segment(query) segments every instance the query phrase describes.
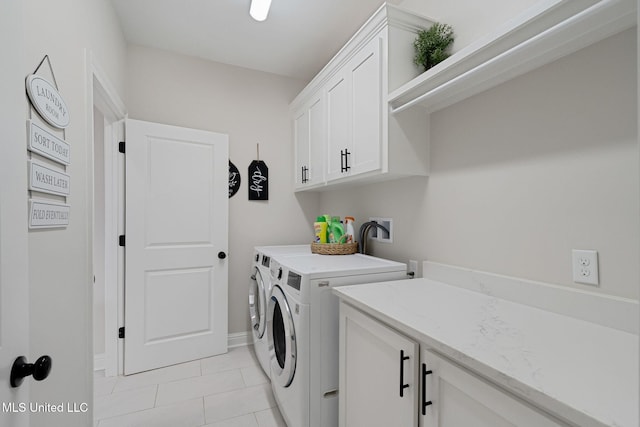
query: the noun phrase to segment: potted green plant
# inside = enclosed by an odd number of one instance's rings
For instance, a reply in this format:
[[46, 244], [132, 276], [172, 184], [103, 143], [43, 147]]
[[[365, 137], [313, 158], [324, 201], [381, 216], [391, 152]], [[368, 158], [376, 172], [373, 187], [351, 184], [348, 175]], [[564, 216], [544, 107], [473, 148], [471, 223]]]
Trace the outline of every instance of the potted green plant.
[[429, 69], [450, 56], [448, 49], [454, 40], [453, 30], [450, 25], [438, 23], [434, 23], [428, 30], [420, 30], [414, 43], [416, 53], [414, 59], [414, 63], [419, 66], [424, 66], [425, 71]]

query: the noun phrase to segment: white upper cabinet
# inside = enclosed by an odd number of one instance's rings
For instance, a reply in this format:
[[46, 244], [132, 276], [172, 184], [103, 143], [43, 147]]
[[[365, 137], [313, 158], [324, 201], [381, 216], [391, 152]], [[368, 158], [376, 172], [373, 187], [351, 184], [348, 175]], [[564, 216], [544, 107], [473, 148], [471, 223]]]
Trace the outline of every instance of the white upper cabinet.
[[[337, 184], [370, 181], [428, 174], [429, 135], [429, 118], [430, 114], [562, 57], [637, 24], [637, 4], [635, 0], [541, 0], [520, 15], [455, 53], [451, 57], [424, 73], [413, 64], [413, 42], [419, 30], [431, 26], [432, 22], [395, 6], [383, 4], [297, 97], [290, 106], [296, 134], [296, 147], [305, 144], [323, 155], [316, 166], [321, 168], [312, 180], [302, 178], [302, 169], [308, 160], [298, 158], [298, 154], [306, 158], [306, 150], [296, 150], [296, 190], [321, 189]], [[325, 119], [321, 128], [308, 130], [308, 134], [299, 136], [297, 121], [314, 96], [321, 102]]]
[[325, 114], [324, 99], [321, 94], [312, 98], [304, 107], [297, 111], [293, 118], [294, 127], [295, 155], [296, 162], [295, 185], [296, 189], [320, 185], [324, 185], [324, 164], [323, 160], [324, 156], [325, 148], [323, 144], [325, 131]]
[[326, 93], [327, 115], [327, 140], [328, 154], [326, 160], [326, 177], [329, 181], [340, 176], [345, 170], [345, 149], [349, 148], [351, 144], [351, 140], [349, 120], [350, 113], [349, 96], [349, 85], [346, 73], [339, 73], [327, 84]]
[[356, 174], [381, 169], [381, 128], [382, 106], [383, 99], [382, 92], [383, 83], [382, 78], [382, 71], [381, 44], [386, 40], [383, 33], [371, 40], [350, 62], [347, 68], [349, 80], [351, 84], [351, 118], [349, 122], [351, 126], [351, 153], [346, 156], [348, 173]]
[[[429, 27], [433, 22], [385, 3], [365, 24], [296, 98], [290, 106], [295, 132], [296, 190], [323, 189], [338, 183], [370, 181], [428, 174], [428, 116], [411, 111], [406, 114], [390, 117], [388, 107], [388, 93], [417, 76], [421, 72], [413, 63], [413, 42], [418, 31]], [[321, 126], [314, 128], [307, 125], [311, 99], [316, 99], [322, 106], [324, 119]], [[310, 179], [305, 167], [316, 160], [322, 171]], [[311, 152], [322, 153], [322, 159], [307, 159]], [[410, 126], [411, 131], [407, 132], [404, 126]]]
[[381, 139], [382, 93], [382, 66], [380, 46], [384, 40], [379, 36], [372, 39], [329, 83], [326, 91], [328, 118], [328, 142], [326, 179], [330, 181], [344, 177], [379, 170], [381, 166]]
[[296, 185], [307, 183], [307, 175], [309, 171], [310, 163], [309, 130], [309, 111], [306, 109], [301, 111], [293, 118], [294, 126], [295, 153], [296, 165], [296, 170], [295, 181]]

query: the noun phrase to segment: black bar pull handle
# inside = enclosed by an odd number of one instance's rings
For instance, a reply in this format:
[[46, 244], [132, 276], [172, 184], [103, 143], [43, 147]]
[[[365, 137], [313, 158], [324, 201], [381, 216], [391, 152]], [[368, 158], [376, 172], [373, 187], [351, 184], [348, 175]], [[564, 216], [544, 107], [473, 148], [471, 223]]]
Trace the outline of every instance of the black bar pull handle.
[[426, 407], [432, 405], [432, 401], [427, 401], [426, 398], [426, 376], [432, 374], [432, 370], [427, 370], [426, 366], [423, 362], [422, 367], [422, 415], [426, 415]]
[[404, 350], [400, 350], [400, 384], [399, 393], [400, 397], [404, 397], [404, 389], [409, 387], [409, 384], [404, 384], [404, 361], [410, 359], [410, 357], [404, 355]]
[[351, 153], [347, 150], [349, 149], [345, 149], [344, 152], [344, 164], [345, 164], [344, 168], [344, 172], [348, 172], [349, 171], [351, 167], [349, 164], [349, 157], [348, 157]]

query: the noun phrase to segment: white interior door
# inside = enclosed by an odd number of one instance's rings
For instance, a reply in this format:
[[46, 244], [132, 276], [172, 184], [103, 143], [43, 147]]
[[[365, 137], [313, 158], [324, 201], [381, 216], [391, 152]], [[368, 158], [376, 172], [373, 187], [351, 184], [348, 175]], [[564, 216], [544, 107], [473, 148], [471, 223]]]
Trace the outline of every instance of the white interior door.
[[124, 373], [128, 374], [224, 353], [227, 349], [227, 314], [228, 272], [226, 255], [228, 243], [228, 135], [132, 120], [126, 120], [126, 184], [125, 309]]
[[[35, 360], [29, 353], [29, 327], [27, 236], [27, 196], [26, 149], [24, 77], [22, 66], [22, 13], [20, 0], [3, 0], [0, 4], [0, 38], [12, 41], [3, 48], [3, 76], [0, 80], [0, 91], [3, 95], [0, 101], [0, 122], [2, 126], [1, 140], [3, 153], [0, 157], [0, 406], [0, 425], [7, 427], [25, 427], [29, 425], [29, 377], [19, 388], [11, 388], [9, 378], [13, 362], [19, 356], [25, 356], [31, 364]], [[22, 410], [21, 404], [27, 406]]]

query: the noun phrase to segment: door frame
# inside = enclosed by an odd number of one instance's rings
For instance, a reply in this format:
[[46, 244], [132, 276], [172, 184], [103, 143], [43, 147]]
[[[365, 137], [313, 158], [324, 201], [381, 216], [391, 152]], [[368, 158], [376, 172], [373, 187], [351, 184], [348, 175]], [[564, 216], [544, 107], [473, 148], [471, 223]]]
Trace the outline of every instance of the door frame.
[[[89, 145], [87, 162], [89, 171], [88, 176], [91, 181], [88, 186], [89, 195], [88, 200], [90, 214], [89, 223], [90, 229], [88, 235], [91, 240], [88, 245], [93, 260], [93, 243], [95, 230], [94, 193], [94, 174], [93, 163], [96, 156], [94, 142], [94, 107], [104, 115], [104, 130], [105, 216], [104, 244], [105, 264], [105, 355], [103, 364], [106, 376], [114, 376], [123, 373], [123, 348], [116, 332], [119, 326], [124, 324], [123, 299], [123, 271], [124, 251], [116, 244], [118, 236], [124, 228], [124, 207], [122, 187], [123, 183], [124, 160], [118, 154], [118, 142], [124, 139], [124, 121], [127, 117], [127, 110], [112, 84], [90, 49], [85, 49], [85, 60], [87, 99], [86, 111], [89, 118], [87, 129], [87, 140]], [[89, 303], [90, 312], [88, 318], [93, 320], [93, 291]], [[93, 267], [89, 283], [93, 282]], [[93, 337], [93, 326], [90, 330]]]

